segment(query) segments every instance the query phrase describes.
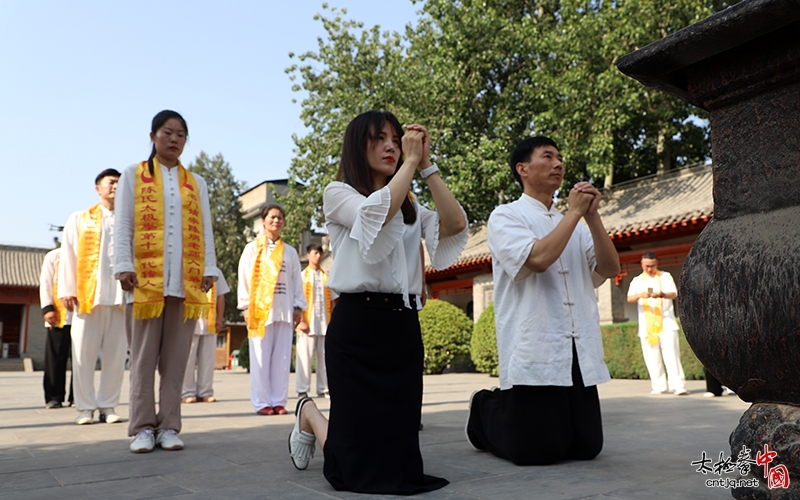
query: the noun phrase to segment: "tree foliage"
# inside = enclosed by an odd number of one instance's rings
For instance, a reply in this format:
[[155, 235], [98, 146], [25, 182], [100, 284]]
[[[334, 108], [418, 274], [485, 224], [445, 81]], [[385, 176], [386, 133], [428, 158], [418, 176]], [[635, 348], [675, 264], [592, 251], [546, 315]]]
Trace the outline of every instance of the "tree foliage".
[[225, 321], [230, 322], [242, 321], [237, 306], [238, 262], [247, 240], [249, 228], [242, 215], [239, 197], [246, 187], [244, 182], [235, 180], [229, 164], [225, 161], [222, 154], [211, 157], [201, 151], [194, 161], [188, 166], [188, 170], [201, 176], [208, 184], [209, 199], [217, 262], [217, 266], [222, 272], [231, 290], [225, 297]]
[[473, 323], [465, 313], [458, 307], [442, 300], [428, 300], [425, 306], [419, 314], [419, 319], [424, 349], [424, 374], [439, 374], [462, 358], [468, 358], [473, 327]]
[[[302, 137], [295, 136], [296, 154], [288, 175], [305, 186], [284, 200], [299, 226], [286, 227], [290, 233], [324, 222], [321, 206], [323, 187], [335, 177], [344, 127], [355, 115], [373, 108], [393, 111], [403, 123], [423, 123], [431, 129], [433, 161], [472, 221], [484, 221], [497, 204], [518, 197], [520, 190], [510, 174], [507, 160], [510, 150], [523, 137], [542, 134], [555, 138], [565, 158], [565, 186], [584, 178], [606, 185], [706, 159], [710, 154], [706, 113], [679, 100], [647, 88], [616, 70], [616, 59], [728, 6], [720, 0], [677, 0], [667, 3], [654, 0], [425, 0], [415, 25], [407, 25], [405, 33], [381, 32], [377, 25], [366, 30], [361, 23], [343, 18], [347, 11], [322, 6], [330, 13], [316, 16], [324, 25], [328, 38], [319, 38], [319, 49], [299, 56], [300, 64], [287, 69], [298, 91], [306, 92], [301, 115], [310, 132]], [[424, 203], [432, 203], [423, 181], [414, 186]]]

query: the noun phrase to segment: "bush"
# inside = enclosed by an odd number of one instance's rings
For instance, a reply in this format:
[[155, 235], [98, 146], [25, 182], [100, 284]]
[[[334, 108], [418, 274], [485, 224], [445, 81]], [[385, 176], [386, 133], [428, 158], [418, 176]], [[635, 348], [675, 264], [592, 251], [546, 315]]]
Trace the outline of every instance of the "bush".
[[[638, 335], [638, 322], [628, 322], [601, 326], [605, 356], [605, 360], [612, 378], [629, 379], [650, 379], [644, 361], [640, 341]], [[681, 362], [687, 380], [705, 380], [703, 367], [688, 344], [682, 329], [679, 329], [679, 341], [681, 356]]]
[[245, 368], [250, 373], [249, 352], [249, 338], [245, 337], [240, 346], [239, 351], [237, 357], [239, 366]]
[[476, 367], [477, 371], [495, 376], [499, 376], [499, 368], [495, 327], [494, 307], [492, 302], [483, 312], [474, 326], [471, 344], [471, 358]]
[[423, 310], [419, 312], [419, 317], [424, 347], [424, 373], [429, 374], [438, 374], [454, 364], [460, 364], [460, 360], [468, 357], [473, 325], [468, 316], [460, 308], [441, 300], [428, 300]]

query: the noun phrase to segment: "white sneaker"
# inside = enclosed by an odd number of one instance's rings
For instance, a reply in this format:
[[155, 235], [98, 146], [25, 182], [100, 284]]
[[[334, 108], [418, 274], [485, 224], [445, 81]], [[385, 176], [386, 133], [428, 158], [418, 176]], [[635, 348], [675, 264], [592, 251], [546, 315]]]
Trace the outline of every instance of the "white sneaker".
[[171, 429], [162, 429], [157, 431], [156, 443], [164, 450], [182, 450], [184, 447], [184, 443], [178, 436], [176, 431]]
[[99, 408], [99, 421], [102, 422], [109, 423], [109, 424], [122, 422], [122, 418], [114, 412], [114, 408]]
[[680, 390], [675, 390], [674, 393], [675, 395], [680, 396], [688, 395], [689, 394], [687, 390], [685, 389], [678, 389]]
[[85, 425], [93, 423], [93, 416], [94, 410], [82, 410], [79, 414], [75, 421], [76, 425]]
[[154, 437], [152, 429], [146, 429], [141, 431], [131, 440], [130, 447], [130, 451], [134, 453], [148, 453], [153, 450], [155, 443]]
[[708, 391], [703, 394], [703, 397], [708, 398], [718, 397], [712, 392]]
[[296, 410], [296, 420], [293, 429], [289, 435], [288, 444], [290, 456], [295, 467], [299, 470], [305, 470], [314, 454], [316, 441], [316, 437], [312, 434], [306, 433], [300, 429], [301, 413], [304, 404], [311, 401], [311, 398], [301, 398], [298, 402]]

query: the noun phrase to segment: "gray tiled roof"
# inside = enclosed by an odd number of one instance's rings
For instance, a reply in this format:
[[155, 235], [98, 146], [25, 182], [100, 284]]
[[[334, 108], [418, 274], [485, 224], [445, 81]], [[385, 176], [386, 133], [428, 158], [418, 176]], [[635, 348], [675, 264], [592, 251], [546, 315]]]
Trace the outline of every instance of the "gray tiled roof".
[[710, 164], [683, 169], [658, 177], [654, 176], [613, 187], [603, 193], [603, 203], [599, 209], [607, 232], [612, 235], [687, 221], [693, 218], [710, 217], [713, 213], [713, 170]]
[[[665, 175], [648, 177], [627, 182], [603, 191], [603, 200], [599, 209], [605, 228], [610, 235], [618, 234], [687, 221], [693, 218], [710, 217], [713, 213], [713, 170], [711, 164], [696, 166], [670, 172]], [[454, 266], [466, 266], [491, 257], [487, 239], [488, 232], [484, 223], [471, 228], [469, 238], [464, 250]], [[426, 270], [432, 271], [429, 258], [426, 251]]]
[[39, 277], [44, 257], [52, 248], [46, 248], [26, 247], [7, 245], [0, 245], [0, 286], [12, 286], [35, 287], [39, 287]]

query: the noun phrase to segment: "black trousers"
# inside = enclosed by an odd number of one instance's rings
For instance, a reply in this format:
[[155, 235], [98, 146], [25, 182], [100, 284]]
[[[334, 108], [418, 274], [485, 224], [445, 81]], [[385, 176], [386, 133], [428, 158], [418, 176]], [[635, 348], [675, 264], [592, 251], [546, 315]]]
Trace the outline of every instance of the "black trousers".
[[711, 392], [716, 396], [722, 396], [722, 385], [720, 381], [710, 372], [704, 367], [704, 370], [706, 382], [706, 388], [707, 392]]
[[602, 422], [598, 395], [596, 386], [584, 387], [575, 349], [573, 344], [572, 387], [550, 386], [515, 386], [507, 390], [480, 391], [473, 396], [467, 429], [470, 440], [477, 448], [486, 450], [517, 465], [549, 465], [565, 459], [588, 460], [597, 456], [603, 448]]
[[[47, 328], [45, 351], [43, 386], [45, 402], [55, 401], [61, 403], [65, 402], [65, 394], [67, 362], [71, 354], [71, 325], [66, 325], [62, 328]], [[72, 380], [70, 380], [68, 402], [73, 404], [74, 398], [72, 388]]]

